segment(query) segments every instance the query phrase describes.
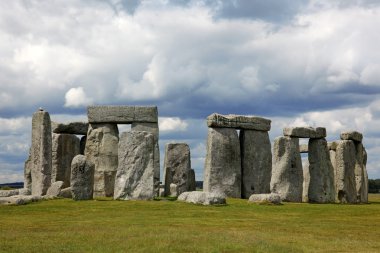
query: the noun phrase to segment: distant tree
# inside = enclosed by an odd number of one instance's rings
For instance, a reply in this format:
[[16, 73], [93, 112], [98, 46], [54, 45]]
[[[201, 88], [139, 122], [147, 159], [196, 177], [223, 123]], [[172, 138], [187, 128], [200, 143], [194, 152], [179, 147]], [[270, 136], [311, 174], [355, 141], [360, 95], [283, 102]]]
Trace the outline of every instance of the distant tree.
[[370, 179], [368, 180], [369, 188], [369, 193], [380, 193], [380, 179]]

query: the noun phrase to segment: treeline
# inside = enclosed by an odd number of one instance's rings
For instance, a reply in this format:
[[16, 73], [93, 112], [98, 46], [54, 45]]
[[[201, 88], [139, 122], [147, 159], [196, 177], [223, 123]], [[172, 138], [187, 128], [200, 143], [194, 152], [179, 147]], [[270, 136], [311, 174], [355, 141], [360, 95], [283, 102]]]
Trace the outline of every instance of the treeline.
[[370, 179], [368, 180], [369, 188], [369, 193], [380, 193], [380, 179]]

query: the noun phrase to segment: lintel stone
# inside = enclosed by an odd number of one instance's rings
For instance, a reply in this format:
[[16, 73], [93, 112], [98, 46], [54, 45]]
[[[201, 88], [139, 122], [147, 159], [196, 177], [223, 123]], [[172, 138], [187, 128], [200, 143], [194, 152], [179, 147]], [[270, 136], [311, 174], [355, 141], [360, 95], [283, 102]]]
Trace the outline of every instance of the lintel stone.
[[287, 127], [283, 129], [283, 135], [286, 136], [300, 138], [325, 138], [326, 136], [326, 128], [322, 127], [313, 128], [311, 127]]
[[351, 140], [359, 142], [362, 142], [363, 137], [362, 133], [355, 131], [345, 131], [347, 132], [342, 132], [340, 135], [341, 140]]
[[271, 127], [271, 120], [265, 118], [253, 116], [233, 115], [234, 114], [225, 115], [214, 113], [207, 117], [207, 123], [208, 127], [218, 128], [227, 128], [246, 129], [262, 131], [269, 131]]
[[67, 134], [86, 135], [87, 135], [88, 127], [88, 123], [84, 122], [79, 122], [61, 123], [51, 121], [52, 132], [54, 133]]
[[89, 106], [87, 109], [89, 123], [103, 123], [126, 124], [131, 124], [135, 122], [139, 122], [154, 123], [158, 122], [158, 114], [156, 106]]

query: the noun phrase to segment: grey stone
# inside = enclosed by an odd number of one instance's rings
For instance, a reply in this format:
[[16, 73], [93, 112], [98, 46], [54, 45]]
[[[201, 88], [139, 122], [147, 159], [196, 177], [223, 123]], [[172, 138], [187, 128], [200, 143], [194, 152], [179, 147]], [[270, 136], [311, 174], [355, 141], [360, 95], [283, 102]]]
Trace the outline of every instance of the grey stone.
[[23, 188], [19, 189], [19, 195], [31, 195], [31, 189], [27, 188]]
[[154, 185], [154, 135], [148, 132], [138, 132], [132, 131], [130, 132], [123, 132], [120, 138], [119, 147], [119, 164], [116, 176], [114, 195], [114, 199], [127, 200], [150, 200], [155, 196]]
[[247, 129], [263, 131], [269, 131], [271, 127], [271, 120], [265, 118], [253, 116], [231, 115], [225, 115], [214, 113], [207, 117], [207, 123], [208, 127], [219, 128], [226, 128]]
[[8, 197], [16, 195], [19, 195], [19, 189], [13, 189], [11, 190], [0, 190], [0, 197]]
[[309, 152], [308, 145], [309, 144], [300, 144], [299, 147], [300, 147], [300, 151], [298, 152], [303, 153], [308, 153]]
[[362, 133], [355, 131], [345, 131], [347, 132], [342, 132], [340, 135], [341, 140], [351, 140], [359, 142], [362, 142], [363, 137]]
[[303, 172], [301, 159], [299, 151], [299, 138], [282, 137], [275, 138], [273, 149], [273, 163], [271, 183], [271, 193], [278, 193], [283, 201], [296, 202], [302, 202], [303, 180]]
[[177, 197], [179, 195], [178, 192], [178, 186], [176, 184], [172, 183], [170, 185], [170, 191], [168, 195], [173, 197]]
[[306, 202], [305, 203], [309, 202], [308, 194], [310, 181], [309, 160], [308, 162], [308, 160], [305, 160], [304, 164], [303, 162], [303, 189], [302, 198], [302, 202]]
[[363, 185], [361, 189], [361, 199], [362, 203], [368, 203], [368, 190], [369, 186], [368, 181], [368, 175], [366, 167], [367, 161], [367, 153], [364, 147], [363, 148]]
[[88, 126], [89, 124], [85, 122], [78, 122], [62, 123], [52, 122], [52, 131], [53, 133], [62, 134], [68, 134], [83, 135], [87, 135], [88, 130]]
[[368, 182], [368, 177], [364, 163], [365, 157], [364, 157], [366, 153], [365, 151], [362, 143], [355, 143], [356, 154], [355, 169], [355, 177], [356, 187], [357, 201], [361, 203], [367, 203], [368, 201], [368, 185], [367, 180]]
[[31, 193], [32, 187], [32, 178], [31, 173], [33, 166], [31, 155], [31, 149], [30, 147], [28, 158], [25, 162], [24, 167], [24, 188], [28, 188]]
[[313, 128], [311, 127], [287, 127], [283, 129], [283, 135], [286, 136], [300, 138], [322, 138], [326, 137], [326, 128], [322, 127]]
[[272, 169], [272, 158], [271, 145], [268, 133], [264, 131], [244, 130], [240, 130], [240, 140], [242, 172], [242, 197], [247, 199], [253, 194], [270, 193], [270, 185]]
[[213, 192], [207, 192], [193, 191], [191, 192], [185, 192], [178, 196], [177, 200], [195, 204], [208, 205], [222, 205], [226, 204], [226, 199], [224, 194]]
[[86, 134], [85, 136], [82, 136], [80, 140], [80, 154], [83, 155], [85, 154], [85, 149], [87, 138]]
[[331, 150], [335, 151], [339, 143], [339, 141], [335, 141], [331, 142], [327, 142], [329, 143], [326, 145], [328, 145], [328, 149]]
[[339, 142], [336, 151], [336, 187], [336, 201], [340, 203], [356, 203], [357, 201], [356, 190], [355, 173], [356, 151], [354, 142], [351, 140], [343, 140]]
[[113, 196], [114, 189], [115, 177], [118, 165], [118, 150], [119, 134], [117, 125], [113, 124], [90, 124], [87, 137], [85, 152], [85, 154], [88, 160], [95, 164], [94, 189], [94, 197], [109, 197]]
[[309, 202], [320, 203], [335, 203], [335, 192], [334, 173], [334, 169], [330, 159], [329, 151], [327, 145], [327, 141], [323, 138], [318, 139], [309, 139], [309, 153], [308, 157], [309, 161], [310, 181], [308, 193], [308, 198]]
[[188, 182], [189, 182], [188, 186], [188, 190], [186, 191], [195, 191], [196, 189], [196, 184], [195, 173], [194, 169], [190, 169], [188, 173]]
[[239, 138], [236, 130], [228, 128], [209, 128], [208, 131], [207, 147], [204, 171], [204, 180], [203, 187], [204, 191], [209, 192], [221, 193], [229, 197], [237, 198], [241, 198], [241, 158]]
[[177, 185], [178, 189], [178, 195], [182, 193], [187, 191], [189, 187], [189, 180], [188, 178], [191, 167], [190, 154], [190, 150], [189, 146], [185, 143], [168, 143], [165, 147], [164, 171], [165, 189], [166, 194], [170, 194], [170, 186], [172, 183]]
[[86, 159], [86, 157], [82, 155], [78, 155], [73, 158], [71, 169], [71, 192], [73, 200], [91, 200], [93, 197], [94, 180], [94, 176], [95, 166], [91, 160]]
[[22, 205], [27, 204], [31, 202], [35, 202], [41, 200], [42, 198], [41, 196], [31, 195], [27, 196], [23, 195], [13, 195], [15, 196], [5, 197], [0, 197], [0, 205]]
[[40, 196], [45, 195], [47, 190], [50, 186], [51, 182], [52, 162], [52, 144], [51, 123], [49, 113], [45, 111], [39, 111], [33, 113], [32, 124], [32, 132], [31, 155], [31, 161], [29, 161], [33, 164], [31, 167], [32, 195], [36, 195]]
[[281, 204], [281, 198], [279, 194], [271, 193], [267, 194], [252, 194], [249, 198], [248, 202], [263, 204], [263, 203], [280, 204]]
[[158, 114], [156, 106], [89, 106], [87, 110], [88, 117], [89, 123], [106, 123], [125, 124], [129, 124], [138, 122], [157, 123], [158, 121]]
[[73, 158], [80, 153], [80, 141], [76, 135], [70, 134], [58, 134], [52, 133], [52, 173], [51, 182], [53, 183], [57, 181], [63, 181], [63, 188], [70, 187], [71, 167], [71, 163]]
[[165, 189], [163, 188], [159, 188], [159, 195], [157, 196], [162, 197], [166, 196], [165, 195]]
[[66, 187], [68, 188], [61, 189], [60, 193], [59, 193], [58, 197], [67, 198], [72, 198], [72, 194], [71, 187]]
[[57, 181], [53, 183], [52, 183], [48, 190], [46, 195], [47, 195], [51, 197], [58, 197], [60, 193], [62, 188], [63, 188], [64, 182], [62, 181]]

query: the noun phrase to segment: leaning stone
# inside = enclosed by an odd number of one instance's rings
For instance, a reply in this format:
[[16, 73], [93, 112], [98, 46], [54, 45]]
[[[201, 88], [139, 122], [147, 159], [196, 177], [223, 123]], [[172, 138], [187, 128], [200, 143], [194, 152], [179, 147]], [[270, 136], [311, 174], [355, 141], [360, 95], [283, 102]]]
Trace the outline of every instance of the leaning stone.
[[351, 140], [359, 142], [362, 142], [363, 137], [362, 133], [355, 131], [349, 131], [345, 132], [342, 132], [340, 135], [341, 140]]
[[309, 202], [308, 194], [309, 190], [310, 178], [309, 166], [309, 162], [310, 161], [306, 160], [305, 161], [303, 164], [303, 189], [302, 198], [302, 202], [306, 203]]
[[52, 144], [51, 123], [49, 113], [41, 109], [33, 114], [32, 123], [32, 133], [31, 156], [31, 163], [33, 164], [31, 168], [32, 194], [40, 196], [45, 195], [47, 190], [50, 186], [51, 182], [52, 164]]
[[46, 195], [50, 196], [51, 197], [55, 197], [59, 196], [60, 193], [62, 188], [63, 188], [64, 182], [62, 181], [57, 181], [53, 183], [52, 183], [48, 190]]
[[177, 186], [178, 194], [177, 196], [183, 192], [187, 191], [189, 187], [189, 172], [191, 168], [190, 153], [190, 149], [187, 143], [168, 143], [165, 147], [164, 172], [165, 187], [165, 191], [167, 195], [171, 194], [171, 184], [175, 184]]
[[327, 141], [323, 138], [319, 139], [310, 139], [309, 142], [309, 156], [308, 154], [310, 177], [310, 182], [308, 192], [308, 198], [309, 202], [320, 203], [335, 203], [334, 169], [330, 160], [329, 151], [327, 145]]
[[207, 123], [208, 127], [218, 128], [225, 128], [246, 129], [262, 131], [269, 131], [271, 127], [271, 120], [265, 118], [253, 116], [231, 115], [225, 115], [214, 113], [207, 117]]
[[287, 127], [283, 129], [283, 135], [286, 136], [300, 138], [322, 138], [326, 137], [326, 128], [320, 127], [315, 128], [309, 127]]
[[19, 189], [14, 189], [12, 190], [0, 190], [0, 197], [8, 197], [16, 195], [19, 195]]
[[273, 163], [271, 183], [270, 184], [272, 193], [278, 193], [283, 201], [294, 202], [302, 202], [303, 180], [303, 172], [301, 158], [299, 151], [299, 138], [281, 137], [275, 138], [273, 149]]
[[85, 155], [89, 161], [90, 161], [95, 165], [94, 188], [94, 197], [109, 197], [113, 196], [114, 189], [115, 177], [118, 165], [118, 150], [119, 134], [117, 124], [90, 124], [88, 132], [85, 151]]
[[168, 195], [172, 197], [177, 197], [179, 195], [178, 192], [178, 186], [175, 184], [171, 183], [170, 186], [170, 193]]
[[62, 189], [59, 194], [58, 197], [67, 198], [72, 198], [72, 194], [71, 187], [67, 187], [67, 188]]
[[240, 130], [240, 142], [242, 165], [242, 197], [247, 199], [253, 194], [270, 193], [270, 184], [272, 169], [272, 160], [271, 145], [268, 133], [264, 131], [244, 130]]
[[92, 200], [93, 196], [94, 174], [95, 166], [92, 161], [88, 160], [85, 156], [81, 155], [77, 155], [73, 159], [71, 167], [71, 188], [72, 198], [75, 200]]
[[248, 202], [263, 204], [267, 203], [276, 204], [281, 204], [281, 198], [279, 194], [271, 193], [269, 194], [252, 194], [249, 198]]
[[73, 158], [80, 153], [80, 141], [76, 135], [70, 134], [59, 134], [53, 133], [52, 136], [52, 183], [59, 181], [63, 181], [63, 188], [70, 187], [71, 167], [71, 163]]
[[87, 135], [88, 130], [88, 126], [89, 124], [85, 122], [78, 122], [62, 123], [52, 122], [52, 131], [53, 133], [62, 134], [68, 134], [83, 135]]
[[185, 192], [178, 196], [177, 200], [195, 204], [208, 205], [221, 205], [226, 204], [226, 200], [225, 195], [224, 195], [220, 193], [202, 192], [198, 191], [194, 191], [190, 192]]
[[189, 183], [188, 186], [188, 190], [186, 191], [195, 191], [196, 189], [196, 184], [195, 173], [194, 169], [190, 169], [188, 173], [188, 179]]
[[156, 106], [107, 106], [89, 106], [87, 109], [89, 123], [104, 123], [125, 124], [129, 124], [138, 122], [157, 123], [158, 121], [158, 114]]
[[209, 128], [208, 131], [207, 147], [204, 172], [204, 180], [203, 187], [204, 191], [209, 192], [221, 193], [229, 197], [237, 198], [241, 198], [241, 162], [239, 138], [235, 129], [225, 128]]
[[129, 132], [123, 132], [121, 135], [119, 145], [119, 164], [116, 176], [114, 195], [114, 199], [125, 200], [151, 200], [155, 196], [154, 185], [154, 137], [151, 133], [145, 132], [136, 132], [133, 131]]
[[303, 153], [308, 153], [309, 152], [308, 145], [309, 144], [300, 144], [299, 147], [300, 147], [300, 151], [298, 152]]

